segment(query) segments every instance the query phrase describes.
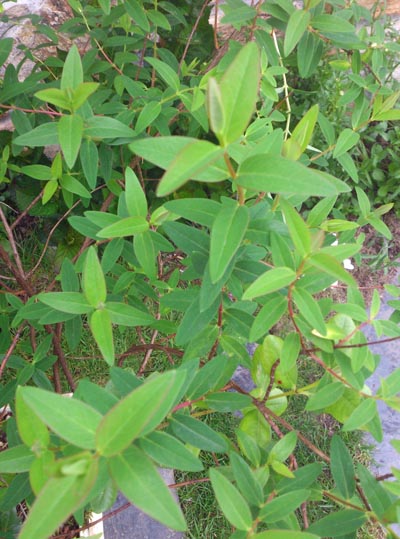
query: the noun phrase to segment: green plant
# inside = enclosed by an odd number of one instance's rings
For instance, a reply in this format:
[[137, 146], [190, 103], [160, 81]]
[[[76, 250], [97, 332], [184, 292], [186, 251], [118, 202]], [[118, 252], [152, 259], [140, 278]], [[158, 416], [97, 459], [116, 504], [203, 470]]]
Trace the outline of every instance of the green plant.
[[[341, 423], [343, 432], [367, 429], [379, 443], [382, 436], [377, 400], [399, 411], [399, 370], [385, 379], [373, 397], [364, 383], [376, 367], [376, 358], [369, 350], [361, 327], [372, 323], [379, 335], [400, 338], [396, 321], [375, 320], [381, 300], [375, 292], [369, 315], [354, 279], [341, 263], [361, 250], [354, 231], [368, 223], [388, 237], [391, 233], [379, 219], [392, 205], [375, 207], [360, 186], [355, 191], [361, 214], [357, 222], [331, 216], [338, 196], [354, 186], [314, 166], [313, 134], [318, 125], [329, 146], [318, 151], [319, 160], [330, 156], [348, 170], [356, 166], [348, 152], [361, 141], [364, 127], [375, 121], [398, 120], [397, 97], [380, 79], [369, 80], [350, 101], [352, 124], [345, 123], [338, 137], [314, 101], [295, 123], [290, 104], [302, 96], [289, 86], [289, 71], [295, 63], [301, 78], [308, 78], [334, 47], [353, 52], [349, 68], [358, 79], [361, 67], [377, 63], [368, 35], [354, 28], [360, 13], [356, 5], [324, 13], [324, 2], [309, 1], [301, 11], [282, 1], [251, 7], [229, 0], [225, 21], [245, 28], [254, 40], [242, 47], [235, 42], [213, 70], [201, 71], [210, 51], [202, 48], [200, 62], [188, 58], [178, 42], [185, 30], [190, 40], [201, 16], [188, 1], [175, 6], [167, 2], [129, 0], [112, 6], [105, 0], [86, 5], [70, 0], [77, 17], [70, 24], [76, 34], [88, 33], [93, 47], [82, 56], [74, 46], [65, 58], [49, 59], [43, 69], [19, 83], [14, 65], [6, 68], [0, 99], [11, 112], [15, 130], [3, 152], [2, 168], [8, 203], [0, 206], [4, 232], [0, 246], [4, 294], [0, 294], [2, 359], [0, 373], [11, 372], [1, 389], [0, 406], [9, 402], [15, 415], [7, 424], [8, 449], [0, 453], [0, 469], [5, 485], [0, 496], [7, 538], [15, 536], [12, 507], [24, 499], [31, 510], [17, 537], [46, 539], [72, 512], [81, 524], [85, 509], [103, 510], [111, 505], [119, 488], [134, 504], [173, 529], [186, 530], [183, 514], [157, 472], [157, 465], [195, 473], [205, 470], [204, 452], [213, 464], [199, 481], [209, 480], [221, 510], [234, 529], [231, 538], [286, 539], [353, 536], [366, 521], [379, 522], [395, 538], [392, 526], [398, 519], [399, 470], [392, 468], [393, 482], [379, 482], [363, 465], [356, 465], [340, 435], [332, 438], [328, 452], [310, 441], [308, 433], [293, 428], [286, 410], [294, 399], [307, 413], [328, 413]], [[92, 336], [110, 373], [105, 387], [84, 378], [77, 385], [69, 367], [83, 332]], [[21, 220], [37, 210], [48, 234], [41, 254], [28, 269], [16, 239]], [[233, 441], [203, 419], [211, 414], [238, 412], [243, 415]], [[336, 279], [348, 286], [346, 304], [319, 297]], [[249, 369], [256, 388], [248, 392], [231, 380], [239, 363]], [[334, 511], [317, 521], [310, 520], [307, 505], [327, 501]], [[137, 373], [121, 368], [125, 357], [146, 351]], [[318, 462], [300, 465], [295, 455], [306, 446]], [[313, 380], [301, 381], [304, 361], [319, 366]], [[291, 328], [283, 335], [272, 335], [269, 330], [285, 316]], [[152, 349], [163, 353], [166, 360], [158, 363], [149, 376]], [[118, 334], [127, 330], [134, 340], [121, 352]], [[62, 396], [61, 372], [74, 392], [73, 399]], [[43, 147], [56, 144], [60, 147], [50, 162], [43, 155]], [[259, 344], [251, 360], [244, 345], [251, 340]], [[38, 275], [40, 264], [45, 257], [54, 270]], [[54, 244], [56, 256], [48, 256], [57, 229], [64, 233]], [[306, 220], [301, 214], [302, 203], [309, 206]], [[10, 42], [3, 40], [4, 62]], [[332, 488], [324, 479], [330, 473]]]

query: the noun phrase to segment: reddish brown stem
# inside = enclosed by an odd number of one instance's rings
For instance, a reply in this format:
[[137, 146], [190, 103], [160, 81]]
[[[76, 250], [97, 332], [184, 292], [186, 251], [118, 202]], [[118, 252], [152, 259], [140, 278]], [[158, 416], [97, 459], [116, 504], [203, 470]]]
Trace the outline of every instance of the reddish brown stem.
[[0, 367], [0, 380], [7, 363], [15, 348], [21, 336], [22, 331], [25, 325], [25, 321], [24, 323], [20, 325], [15, 334], [10, 346], [9, 347], [2, 360]]

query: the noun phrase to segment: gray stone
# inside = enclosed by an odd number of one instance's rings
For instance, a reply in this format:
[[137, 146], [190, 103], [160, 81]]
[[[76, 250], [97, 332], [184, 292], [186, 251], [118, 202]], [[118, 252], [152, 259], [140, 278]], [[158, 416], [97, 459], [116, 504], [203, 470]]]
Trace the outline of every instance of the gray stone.
[[[103, 524], [104, 532], [104, 539], [181, 539], [185, 536], [182, 533], [171, 530], [150, 517], [132, 505], [110, 518], [105, 520]], [[161, 469], [160, 472], [167, 485], [174, 483], [174, 475], [173, 470]], [[119, 493], [117, 500], [111, 510], [111, 512], [127, 503], [126, 497]], [[177, 498], [176, 492], [172, 489], [173, 496]]]

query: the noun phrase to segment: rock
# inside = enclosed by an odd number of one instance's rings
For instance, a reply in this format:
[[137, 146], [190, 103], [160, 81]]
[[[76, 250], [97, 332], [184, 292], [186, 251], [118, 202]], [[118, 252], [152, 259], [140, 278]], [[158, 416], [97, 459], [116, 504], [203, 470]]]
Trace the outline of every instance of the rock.
[[[17, 67], [19, 80], [23, 80], [31, 73], [35, 63], [27, 58], [25, 52], [27, 48], [33, 56], [41, 61], [45, 60], [50, 56], [57, 56], [57, 48], [66, 51], [71, 47], [72, 42], [70, 38], [56, 30], [74, 14], [66, 0], [19, 0], [15, 2], [6, 2], [2, 5], [5, 10], [0, 15], [0, 34], [2, 38], [9, 37], [14, 38], [14, 47], [6, 63], [0, 70], [0, 75], [4, 74], [4, 70], [7, 65], [12, 64]], [[32, 21], [32, 16], [39, 17], [39, 23], [57, 31], [58, 43], [54, 45], [49, 38], [37, 31], [36, 26]], [[88, 44], [88, 38], [79, 41], [78, 47], [83, 48]]]

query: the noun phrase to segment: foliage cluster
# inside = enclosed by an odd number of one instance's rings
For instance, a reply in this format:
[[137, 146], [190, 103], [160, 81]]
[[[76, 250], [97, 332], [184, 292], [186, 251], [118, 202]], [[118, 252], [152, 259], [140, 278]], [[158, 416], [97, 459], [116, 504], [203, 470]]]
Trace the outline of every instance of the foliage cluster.
[[[331, 414], [342, 426], [342, 431], [367, 430], [380, 443], [382, 430], [377, 404], [380, 400], [399, 412], [400, 369], [384, 380], [375, 396], [365, 383], [380, 361], [369, 349], [362, 328], [371, 323], [380, 337], [400, 338], [398, 299], [392, 302], [395, 312], [390, 321], [376, 320], [381, 300], [375, 290], [369, 314], [354, 279], [341, 263], [361, 250], [363, 237], [354, 234], [367, 223], [389, 238], [390, 232], [380, 219], [393, 205], [376, 206], [362, 187], [358, 158], [373, 124], [398, 121], [400, 112], [395, 106], [399, 94], [386, 84], [387, 50], [397, 52], [399, 44], [376, 39], [382, 24], [356, 3], [331, 2], [333, 13], [326, 13], [323, 0], [307, 0], [302, 10], [283, 0], [248, 6], [240, 0], [227, 1], [223, 23], [241, 29], [247, 45], [233, 41], [212, 59], [212, 35], [208, 26], [206, 4], [141, 0], [82, 2], [69, 0], [75, 16], [60, 29], [76, 37], [89, 36], [90, 48], [46, 59], [23, 81], [18, 81], [18, 66], [6, 65], [0, 97], [3, 109], [9, 109], [15, 131], [2, 134], [1, 181], [3, 185], [0, 294], [1, 405], [10, 404], [13, 415], [6, 423], [8, 449], [0, 453], [2, 537], [46, 539], [72, 512], [81, 524], [85, 508], [102, 511], [112, 506], [118, 488], [135, 505], [174, 530], [187, 529], [182, 511], [158, 474], [157, 465], [205, 474], [198, 481], [209, 480], [221, 509], [232, 526], [232, 539], [315, 539], [328, 536], [352, 538], [366, 521], [379, 523], [391, 537], [397, 537], [391, 525], [399, 521], [400, 470], [387, 470], [393, 481], [379, 480], [363, 465], [355, 464], [340, 435], [333, 436], [327, 453], [284, 418], [289, 402], [302, 397], [305, 412]], [[110, 374], [105, 388], [88, 379], [74, 380], [68, 363], [76, 356], [83, 330], [89, 331]], [[333, 121], [334, 109], [319, 110], [318, 95], [304, 91], [308, 80], [329, 66], [342, 69], [348, 83], [341, 88], [339, 116]], [[203, 420], [212, 413], [229, 414], [240, 411], [243, 415], [233, 441]], [[23, 227], [43, 227], [43, 248], [38, 256], [23, 252]], [[355, 220], [334, 217], [338, 198], [342, 193], [356, 197]], [[347, 302], [338, 303], [320, 294], [337, 280], [347, 287]], [[238, 364], [249, 369], [255, 388], [249, 392], [231, 380]], [[320, 375], [304, 385], [298, 372], [306, 361], [319, 365]], [[330, 514], [313, 522], [308, 507], [327, 501], [336, 507]], [[314, 464], [299, 465], [295, 455], [301, 445], [316, 455]], [[136, 373], [122, 367], [126, 357], [146, 352]], [[153, 350], [164, 352], [169, 368], [151, 368]], [[276, 336], [269, 331], [285, 316], [291, 324], [287, 334]], [[23, 499], [30, 510], [21, 527], [13, 509]], [[0, 40], [0, 63], [5, 64], [13, 43], [7, 38]], [[120, 335], [132, 335], [132, 341], [121, 353], [118, 343]], [[63, 377], [74, 393], [72, 399], [61, 395]], [[245, 343], [259, 344], [250, 359]], [[327, 488], [322, 478], [331, 473], [333, 488]], [[365, 19], [371, 23], [372, 34], [359, 24]], [[345, 177], [331, 174], [343, 168]]]

